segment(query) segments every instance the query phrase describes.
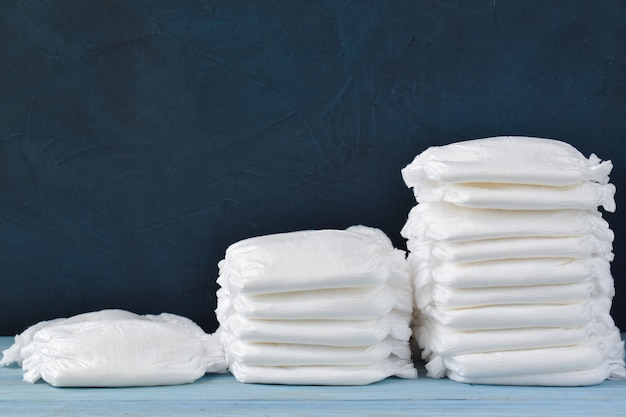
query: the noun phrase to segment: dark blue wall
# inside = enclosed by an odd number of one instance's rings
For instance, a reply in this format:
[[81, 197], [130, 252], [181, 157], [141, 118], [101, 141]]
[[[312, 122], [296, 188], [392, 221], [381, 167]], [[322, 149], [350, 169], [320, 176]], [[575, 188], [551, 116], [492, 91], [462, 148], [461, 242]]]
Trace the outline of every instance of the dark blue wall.
[[217, 263], [230, 243], [255, 235], [312, 228], [341, 228], [358, 223], [382, 228], [398, 247], [405, 247], [399, 232], [414, 201], [399, 171], [427, 146], [474, 138], [505, 134], [549, 137], [570, 142], [588, 156], [592, 152], [615, 163], [611, 181], [618, 187], [618, 213], [606, 216], [616, 233], [614, 271], [617, 290], [613, 311], [618, 325], [626, 330], [626, 223], [621, 214], [626, 206], [626, 30], [626, 2], [619, 0], [514, 1], [510, 0], [458, 1], [286, 1], [2, 0], [0, 12], [0, 334], [14, 334], [35, 321], [115, 306], [143, 313], [173, 312], [193, 318], [209, 332], [217, 326], [214, 317]]

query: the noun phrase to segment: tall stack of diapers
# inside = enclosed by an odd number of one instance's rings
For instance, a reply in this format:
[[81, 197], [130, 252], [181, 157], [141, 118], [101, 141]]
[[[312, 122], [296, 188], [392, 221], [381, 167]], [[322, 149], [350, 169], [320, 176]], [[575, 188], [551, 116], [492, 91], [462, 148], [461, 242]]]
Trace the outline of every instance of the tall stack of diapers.
[[625, 379], [623, 343], [610, 315], [614, 287], [610, 269], [613, 234], [598, 210], [600, 206], [610, 212], [615, 211], [614, 186], [608, 182], [612, 164], [593, 155], [588, 159], [569, 144], [554, 140], [524, 137], [497, 137], [461, 142], [427, 149], [402, 170], [405, 183], [413, 189], [418, 205], [412, 209], [401, 233], [407, 240], [415, 297], [414, 335], [430, 376], [470, 383], [559, 386], [596, 384], [608, 379]]
[[362, 226], [355, 226], [345, 230], [312, 230], [255, 237], [232, 244], [219, 264], [217, 317], [220, 324], [218, 331], [223, 342], [229, 369], [239, 382], [256, 383], [324, 385], [364, 385], [392, 376], [415, 378], [417, 374], [411, 359], [410, 347], [412, 304], [410, 277], [404, 251], [395, 249], [383, 231]]

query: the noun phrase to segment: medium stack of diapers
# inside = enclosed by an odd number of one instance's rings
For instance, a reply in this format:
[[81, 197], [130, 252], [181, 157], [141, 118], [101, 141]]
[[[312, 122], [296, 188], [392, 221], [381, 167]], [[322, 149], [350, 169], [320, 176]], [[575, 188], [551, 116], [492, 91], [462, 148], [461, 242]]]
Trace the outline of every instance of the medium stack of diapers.
[[354, 226], [346, 230], [312, 230], [253, 237], [233, 244], [226, 251], [225, 257], [219, 264], [217, 317], [220, 324], [218, 333], [223, 343], [229, 369], [238, 381], [249, 383], [327, 385], [364, 385], [392, 376], [415, 378], [417, 374], [412, 362], [410, 349], [412, 302], [409, 270], [404, 251], [395, 249], [383, 231], [363, 226]]
[[623, 343], [610, 315], [614, 287], [610, 270], [613, 234], [597, 207], [615, 211], [615, 187], [608, 182], [612, 164], [593, 155], [588, 159], [569, 144], [557, 140], [523, 137], [496, 137], [455, 143], [427, 149], [402, 170], [403, 180], [413, 191], [418, 204], [411, 211], [401, 234], [407, 239], [415, 302], [414, 335], [430, 377], [447, 376], [455, 381], [473, 383], [527, 385], [591, 385], [610, 379], [625, 379]]

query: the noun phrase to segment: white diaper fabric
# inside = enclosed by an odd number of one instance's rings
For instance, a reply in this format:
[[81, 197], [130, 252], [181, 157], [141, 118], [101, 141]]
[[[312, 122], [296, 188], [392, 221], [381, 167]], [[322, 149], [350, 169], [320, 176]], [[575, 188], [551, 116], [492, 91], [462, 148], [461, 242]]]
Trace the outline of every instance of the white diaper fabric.
[[363, 226], [354, 226], [344, 230], [311, 230], [256, 237], [235, 243], [226, 250], [225, 259], [219, 263], [217, 318], [220, 324], [219, 332], [230, 370], [239, 382], [252, 383], [323, 385], [365, 385], [394, 375], [406, 378], [417, 378], [417, 373], [412, 361], [410, 345], [413, 298], [409, 269], [405, 252], [394, 248], [387, 236], [379, 230]]
[[594, 282], [602, 293], [612, 297], [614, 293], [614, 281], [610, 271], [610, 264], [608, 260], [596, 257], [578, 259], [574, 258], [510, 258], [488, 261], [465, 263], [442, 262], [433, 258], [425, 260], [409, 253], [408, 258], [411, 269], [419, 279], [412, 281], [417, 288], [429, 285], [438, 284], [454, 288], [474, 288], [564, 284], [578, 283], [588, 281]]
[[521, 210], [473, 209], [442, 202], [422, 203], [412, 208], [407, 221], [401, 231], [402, 236], [410, 240], [427, 241], [464, 242], [491, 239], [533, 237], [574, 237], [593, 236], [601, 241], [612, 242], [615, 236], [608, 223], [597, 210], [576, 210], [572, 209], [556, 210]]
[[407, 343], [389, 337], [378, 343], [360, 346], [346, 346], [308, 345], [300, 343], [289, 344], [283, 343], [269, 343], [247, 342], [235, 339], [229, 343], [229, 352], [235, 362], [245, 363], [249, 365], [262, 366], [318, 366], [323, 365], [327, 366], [336, 365], [366, 365], [383, 361], [392, 355], [398, 358], [406, 360], [411, 360], [411, 350]]
[[21, 367], [24, 357], [28, 354], [28, 350], [32, 350], [31, 344], [32, 344], [35, 334], [40, 330], [47, 327], [52, 327], [59, 324], [68, 324], [85, 322], [90, 321], [100, 321], [137, 318], [136, 314], [124, 310], [114, 309], [109, 309], [96, 312], [92, 312], [81, 314], [68, 318], [60, 318], [49, 320], [39, 322], [30, 326], [21, 333], [15, 336], [14, 343], [7, 349], [3, 352], [3, 356], [0, 362], [0, 366], [8, 366], [14, 363]]
[[455, 355], [443, 359], [445, 369], [454, 369], [456, 374], [462, 375], [466, 378], [504, 377], [510, 375], [528, 375], [542, 373], [548, 373], [569, 372], [584, 369], [592, 369], [601, 366], [613, 366], [611, 359], [614, 355], [610, 350], [614, 348], [614, 344], [605, 347], [605, 339], [594, 338], [578, 344], [569, 346], [541, 348]]
[[416, 185], [413, 190], [418, 203], [437, 202], [441, 201], [464, 207], [512, 210], [556, 210], [565, 209], [594, 210], [600, 206], [609, 212], [614, 212], [616, 208], [614, 197], [617, 188], [612, 184], [602, 184], [594, 182], [583, 182], [566, 186], [553, 186], [529, 184], [473, 183], [453, 183], [425, 181]]
[[549, 139], [507, 136], [466, 141], [428, 149], [417, 156], [402, 172], [405, 182], [413, 191], [418, 204], [411, 210], [401, 233], [406, 239], [414, 293], [413, 343], [426, 363], [427, 375], [437, 378], [446, 376], [458, 382], [491, 384], [568, 386], [598, 384], [606, 379], [625, 379], [624, 344], [610, 314], [614, 285], [610, 270], [614, 234], [598, 208], [613, 212], [615, 187], [608, 182], [612, 164], [593, 155], [587, 159], [568, 143]]
[[410, 326], [410, 319], [405, 312], [391, 312], [390, 314], [373, 319], [355, 320], [326, 320], [278, 320], [250, 319], [235, 313], [224, 307], [225, 302], [221, 298], [217, 310], [221, 330], [230, 334], [234, 340], [264, 343], [304, 344], [326, 346], [361, 346], [377, 344], [389, 336], [401, 341], [408, 342], [412, 334]]
[[602, 161], [594, 154], [587, 158], [571, 145], [562, 141], [551, 139], [517, 136], [499, 136], [458, 142], [443, 146], [434, 146], [417, 155], [413, 161], [401, 171], [406, 185], [412, 188], [420, 185], [427, 180], [445, 183], [484, 183], [559, 186], [568, 186], [590, 181], [607, 185], [612, 167], [611, 161]]
[[428, 347], [421, 353], [427, 358], [435, 352], [441, 357], [452, 357], [458, 355], [504, 351], [547, 348], [558, 346], [570, 346], [584, 343], [593, 333], [589, 326], [571, 327], [530, 327], [518, 329], [505, 329], [460, 331], [437, 323], [432, 320], [414, 329], [416, 336], [421, 340], [420, 344]]
[[233, 362], [230, 369], [239, 381], [245, 383], [280, 384], [305, 385], [367, 385], [392, 376], [408, 379], [417, 378], [413, 364], [409, 361], [390, 356], [384, 360], [365, 365], [303, 366], [262, 366], [248, 365], [242, 362]]
[[[417, 304], [432, 304], [452, 309], [477, 308], [487, 306], [537, 304], [572, 304], [585, 302], [594, 289], [593, 282], [586, 281], [581, 283], [549, 285], [538, 285], [503, 287], [487, 287], [462, 289], [438, 285], [434, 285], [429, 288], [424, 287], [420, 293], [415, 295]], [[418, 302], [423, 298], [423, 303]]]
[[190, 384], [207, 373], [226, 373], [226, 361], [221, 342], [217, 336], [207, 334], [191, 320], [176, 315], [164, 313], [157, 316], [153, 315], [140, 316], [123, 310], [104, 310], [79, 315], [68, 318], [42, 322], [32, 326], [16, 338], [16, 343], [4, 352], [2, 365], [18, 364], [24, 369], [24, 381], [33, 383], [41, 379], [56, 387], [115, 387]]
[[507, 259], [554, 258], [586, 259], [593, 257], [598, 257], [613, 261], [612, 243], [599, 240], [594, 236], [569, 236], [565, 237], [526, 237], [498, 239], [490, 239], [462, 242], [430, 241], [423, 241], [411, 240], [406, 245], [413, 255], [426, 259], [434, 259], [442, 262], [471, 263], [494, 260]]
[[[408, 285], [405, 289], [385, 284], [376, 286], [291, 292], [254, 295], [236, 293], [228, 299], [235, 312], [245, 317], [255, 319], [280, 320], [305, 320], [326, 319], [333, 320], [339, 317], [343, 320], [365, 320], [374, 319], [388, 314], [394, 309], [410, 313], [412, 309], [412, 294]], [[218, 289], [219, 296], [224, 295], [225, 289]]]
[[[219, 270], [218, 284], [232, 292], [236, 291], [247, 294], [260, 294], [338, 288], [347, 288], [376, 286], [389, 282], [406, 279], [403, 271], [406, 267], [404, 263], [404, 253], [393, 248], [391, 242], [380, 230], [362, 226], [355, 226], [345, 230], [309, 230], [254, 237], [237, 242], [227, 248], [225, 258], [219, 262]], [[399, 281], [399, 286], [403, 287], [406, 282]]]

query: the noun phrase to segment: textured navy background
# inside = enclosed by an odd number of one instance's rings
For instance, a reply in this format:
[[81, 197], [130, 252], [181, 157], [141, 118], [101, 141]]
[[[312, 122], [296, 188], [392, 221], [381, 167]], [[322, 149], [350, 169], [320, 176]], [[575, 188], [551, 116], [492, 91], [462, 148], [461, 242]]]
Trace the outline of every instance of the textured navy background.
[[400, 178], [400, 170], [428, 146], [503, 134], [549, 137], [570, 142], [586, 155], [593, 153], [616, 164], [611, 177], [617, 188], [618, 213], [606, 216], [616, 234], [613, 269], [617, 290], [613, 314], [622, 330], [626, 329], [626, 223], [623, 218], [626, 183], [626, 3], [622, 0], [504, 1], [279, 1], [1, 0], [0, 11], [0, 334], [10, 335], [39, 320], [117, 306], [140, 313], [172, 312], [190, 317], [211, 332], [216, 326], [214, 315], [217, 265], [228, 245], [249, 236], [312, 228], [343, 228], [357, 223], [382, 228], [401, 249], [406, 245], [399, 232], [415, 200]]

